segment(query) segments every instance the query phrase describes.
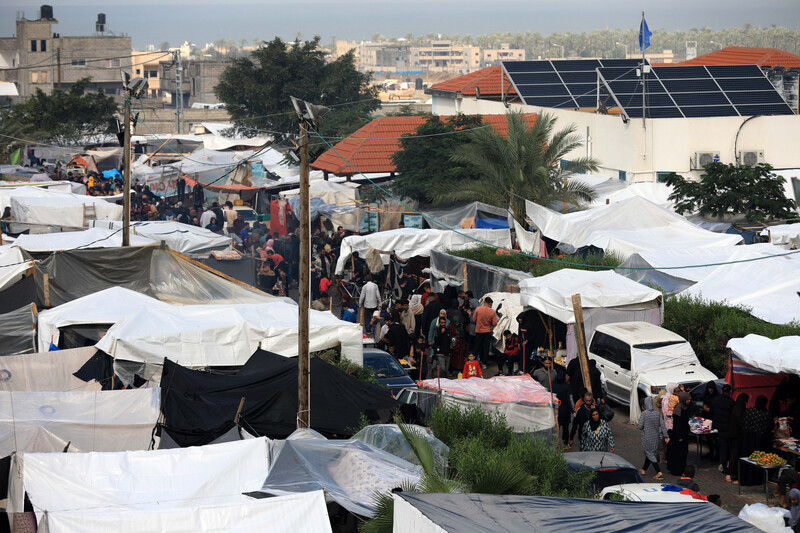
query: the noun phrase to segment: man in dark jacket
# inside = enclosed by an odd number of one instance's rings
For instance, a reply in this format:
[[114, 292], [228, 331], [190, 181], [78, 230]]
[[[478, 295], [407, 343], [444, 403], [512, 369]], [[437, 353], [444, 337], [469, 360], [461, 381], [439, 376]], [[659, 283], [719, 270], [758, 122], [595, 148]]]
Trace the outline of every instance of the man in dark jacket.
[[576, 433], [580, 439], [583, 424], [589, 421], [591, 412], [595, 405], [595, 400], [591, 392], [585, 392], [583, 395], [583, 405], [577, 409], [572, 424], [572, 428], [570, 432], [569, 439], [568, 449], [572, 447]]
[[572, 410], [572, 404], [570, 387], [565, 380], [565, 376], [563, 372], [558, 372], [556, 380], [553, 386], [553, 392], [559, 401], [558, 416], [558, 423], [561, 430], [562, 440], [565, 447], [569, 444], [570, 421]]
[[729, 442], [727, 436], [730, 424], [730, 419], [732, 410], [735, 403], [731, 396], [732, 390], [730, 384], [725, 384], [722, 388], [722, 394], [714, 398], [711, 403], [712, 417], [712, 428], [718, 431], [717, 436], [720, 463], [719, 468], [723, 473], [728, 473], [730, 453]]

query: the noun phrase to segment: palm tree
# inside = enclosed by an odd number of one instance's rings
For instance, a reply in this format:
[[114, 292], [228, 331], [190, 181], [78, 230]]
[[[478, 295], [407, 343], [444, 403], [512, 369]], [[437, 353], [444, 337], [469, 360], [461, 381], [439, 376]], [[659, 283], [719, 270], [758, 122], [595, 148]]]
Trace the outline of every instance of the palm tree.
[[464, 179], [454, 182], [444, 183], [431, 191], [430, 199], [434, 202], [480, 201], [502, 208], [510, 208], [513, 217], [524, 227], [528, 227], [525, 221], [525, 199], [546, 206], [556, 201], [576, 203], [580, 201], [591, 201], [597, 197], [593, 188], [581, 182], [565, 180], [571, 175], [597, 170], [598, 163], [594, 158], [582, 157], [565, 160], [567, 154], [583, 145], [580, 138], [575, 132], [577, 126], [571, 125], [554, 133], [556, 118], [548, 113], [540, 114], [531, 128], [522, 112], [509, 111], [507, 115], [507, 134], [503, 135], [493, 128], [476, 129], [469, 133], [472, 142], [458, 146], [451, 156], [451, 161], [469, 168], [483, 175], [480, 180]]

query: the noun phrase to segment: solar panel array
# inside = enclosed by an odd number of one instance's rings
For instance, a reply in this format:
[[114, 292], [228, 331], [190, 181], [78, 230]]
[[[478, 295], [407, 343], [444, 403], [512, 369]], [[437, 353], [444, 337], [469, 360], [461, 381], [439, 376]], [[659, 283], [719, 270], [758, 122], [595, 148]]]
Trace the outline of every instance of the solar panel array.
[[556, 60], [503, 62], [503, 66], [512, 82], [517, 93], [527, 105], [555, 108], [568, 108], [595, 107], [597, 102], [597, 68], [607, 67], [628, 70], [635, 69], [641, 61], [633, 59], [588, 59], [586, 60]]
[[757, 65], [652, 67], [645, 77], [645, 106], [642, 105], [642, 78], [636, 74], [641, 60], [629, 59], [604, 59], [600, 60], [578, 60], [506, 62], [502, 64], [524, 104], [554, 108], [579, 108], [596, 107], [599, 101], [607, 108], [618, 106], [628, 117], [641, 118], [644, 108], [647, 118], [711, 117], [724, 116], [785, 115], [794, 113]]

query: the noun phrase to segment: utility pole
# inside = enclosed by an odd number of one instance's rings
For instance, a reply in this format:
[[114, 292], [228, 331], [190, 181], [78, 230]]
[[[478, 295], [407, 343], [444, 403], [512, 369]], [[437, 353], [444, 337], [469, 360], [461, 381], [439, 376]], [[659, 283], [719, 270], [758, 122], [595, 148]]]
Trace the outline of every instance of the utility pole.
[[61, 52], [60, 45], [56, 50], [57, 57], [56, 61], [57, 67], [57, 88], [61, 90]]
[[176, 69], [176, 108], [177, 130], [179, 134], [183, 133], [184, 120], [183, 101], [183, 93], [182, 88], [183, 82], [183, 78], [182, 55], [180, 50], [175, 51], [175, 59], [177, 64]]
[[297, 429], [310, 427], [310, 383], [309, 360], [309, 324], [310, 290], [310, 209], [308, 142], [308, 129], [310, 125], [318, 128], [320, 118], [330, 110], [327, 108], [313, 105], [291, 96], [300, 124], [300, 241], [298, 323], [298, 402]]
[[130, 187], [131, 144], [131, 119], [130, 104], [131, 92], [128, 87], [124, 87], [124, 150], [123, 154], [124, 162], [123, 205], [123, 222], [122, 245], [124, 247], [130, 246], [130, 214], [131, 210]]

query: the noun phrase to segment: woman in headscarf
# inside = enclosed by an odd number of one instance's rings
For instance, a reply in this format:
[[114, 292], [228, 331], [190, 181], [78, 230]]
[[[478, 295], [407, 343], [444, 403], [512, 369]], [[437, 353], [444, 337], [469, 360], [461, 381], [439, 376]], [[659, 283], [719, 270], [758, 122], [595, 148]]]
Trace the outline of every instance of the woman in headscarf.
[[615, 452], [615, 444], [610, 427], [606, 421], [600, 418], [600, 414], [598, 409], [594, 408], [589, 412], [589, 421], [582, 426], [581, 445], [581, 451], [602, 451]]
[[663, 419], [660, 413], [654, 409], [653, 398], [649, 396], [644, 399], [645, 410], [640, 416], [638, 426], [642, 433], [642, 445], [645, 457], [645, 461], [640, 473], [644, 476], [651, 463], [656, 473], [655, 479], [662, 479], [663, 475], [661, 472], [657, 456], [660, 438], [664, 437], [668, 443], [669, 441], [667, 429]]
[[[765, 396], [761, 395], [756, 398], [755, 406], [746, 409], [741, 424], [741, 444], [740, 457], [748, 457], [754, 450], [767, 451], [771, 450], [772, 431], [774, 427], [774, 422], [768, 411], [768, 400]], [[757, 485], [763, 482], [763, 471], [750, 465], [742, 464], [741, 476], [738, 482], [742, 485]]]
[[459, 370], [463, 369], [466, 362], [466, 346], [463, 321], [460, 313], [452, 316], [451, 324], [457, 333], [456, 345], [451, 348], [450, 359], [450, 367]]
[[678, 392], [678, 401], [674, 407], [672, 416], [673, 424], [673, 428], [667, 450], [667, 457], [668, 469], [674, 476], [682, 476], [687, 462], [689, 433], [689, 406], [691, 402], [691, 396], [686, 392]]
[[[715, 381], [710, 381], [706, 384], [703, 396], [703, 408], [702, 415], [697, 415], [702, 417], [705, 419], [713, 419], [712, 401], [719, 395]], [[708, 458], [716, 458], [715, 447], [715, 439], [711, 438], [708, 439], [709, 453]]]
[[679, 384], [671, 382], [666, 385], [666, 393], [663, 397], [662, 402], [662, 414], [668, 431], [673, 430], [672, 415], [674, 407], [677, 403], [677, 394], [675, 391]]
[[730, 455], [729, 464], [729, 473], [726, 477], [726, 481], [738, 484], [738, 464], [740, 455], [741, 443], [741, 424], [744, 416], [746, 405], [749, 400], [749, 395], [745, 394], [740, 394], [736, 399], [731, 414], [728, 433], [727, 437], [729, 442]]
[[789, 492], [790, 507], [789, 505], [789, 522], [788, 524], [794, 533], [800, 533], [800, 490], [796, 489], [791, 489]]

